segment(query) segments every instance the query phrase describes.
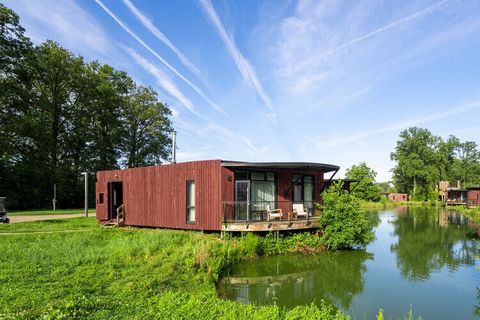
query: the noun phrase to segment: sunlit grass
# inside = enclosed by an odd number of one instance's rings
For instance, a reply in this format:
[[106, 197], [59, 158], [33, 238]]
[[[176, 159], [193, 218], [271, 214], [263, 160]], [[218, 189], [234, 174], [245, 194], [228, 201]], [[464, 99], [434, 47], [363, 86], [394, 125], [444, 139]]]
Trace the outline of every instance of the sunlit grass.
[[[50, 210], [39, 210], [17, 211], [10, 211], [9, 210], [8, 215], [13, 216], [26, 215], [30, 216], [35, 215], [53, 215], [74, 214], [82, 214], [84, 213], [84, 209], [57, 209], [56, 211]], [[89, 214], [93, 215], [94, 217], [95, 213], [95, 209], [89, 209]]]
[[[254, 258], [261, 252], [274, 254], [301, 249], [300, 242], [316, 243], [315, 236], [299, 236], [282, 240], [277, 244], [272, 236], [264, 241], [252, 236], [223, 240], [218, 235], [184, 231], [126, 228], [105, 228], [98, 226], [93, 218], [73, 218], [75, 219], [45, 221], [0, 226], [0, 233], [13, 232], [27, 232], [19, 234], [0, 235], [1, 256], [0, 263], [0, 319], [62, 318], [99, 319], [267, 319], [300, 318], [341, 319], [345, 317], [327, 305], [298, 307], [292, 310], [284, 310], [274, 306], [262, 306], [246, 305], [218, 299], [214, 282], [226, 266], [244, 259]], [[61, 232], [67, 229], [74, 232]]]

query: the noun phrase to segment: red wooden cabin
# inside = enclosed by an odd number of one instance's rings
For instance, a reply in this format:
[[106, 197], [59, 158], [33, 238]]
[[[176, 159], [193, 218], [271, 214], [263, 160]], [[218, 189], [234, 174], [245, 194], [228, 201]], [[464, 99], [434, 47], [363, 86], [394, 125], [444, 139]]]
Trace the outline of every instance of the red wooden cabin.
[[[324, 173], [334, 172], [332, 176], [339, 170], [339, 166], [317, 163], [285, 162], [258, 163], [215, 160], [207, 160], [138, 168], [97, 172], [96, 191], [96, 209], [98, 222], [105, 224], [110, 221], [118, 221], [118, 215], [125, 213], [124, 225], [200, 230], [225, 231], [259, 231], [314, 228], [316, 212], [315, 203], [321, 201], [320, 194], [324, 187]], [[305, 215], [296, 215], [292, 204], [302, 204], [305, 210]], [[274, 209], [282, 213], [273, 220], [269, 214]]]
[[470, 187], [472, 188], [467, 188], [467, 205], [472, 206], [480, 206], [480, 187]]

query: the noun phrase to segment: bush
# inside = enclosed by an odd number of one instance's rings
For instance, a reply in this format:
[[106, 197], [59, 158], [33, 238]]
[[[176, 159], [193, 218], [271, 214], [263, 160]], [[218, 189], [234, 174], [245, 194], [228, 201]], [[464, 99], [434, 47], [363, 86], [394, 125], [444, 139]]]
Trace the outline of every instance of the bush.
[[330, 249], [348, 249], [357, 246], [364, 247], [374, 239], [374, 234], [364, 211], [360, 209], [360, 203], [358, 199], [344, 190], [343, 190], [341, 182], [329, 188], [323, 196], [324, 205], [321, 205], [322, 213], [319, 220], [320, 227], [324, 230], [321, 239], [323, 245]]

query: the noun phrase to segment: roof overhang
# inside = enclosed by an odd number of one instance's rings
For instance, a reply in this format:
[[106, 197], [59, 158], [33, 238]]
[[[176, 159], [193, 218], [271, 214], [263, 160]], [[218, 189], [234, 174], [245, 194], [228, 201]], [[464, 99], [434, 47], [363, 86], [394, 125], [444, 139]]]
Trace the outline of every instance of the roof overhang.
[[337, 171], [341, 168], [335, 165], [319, 163], [301, 162], [253, 162], [231, 161], [226, 161], [222, 160], [221, 163], [222, 166], [232, 168], [257, 169], [280, 169], [307, 170], [319, 170], [325, 172]]

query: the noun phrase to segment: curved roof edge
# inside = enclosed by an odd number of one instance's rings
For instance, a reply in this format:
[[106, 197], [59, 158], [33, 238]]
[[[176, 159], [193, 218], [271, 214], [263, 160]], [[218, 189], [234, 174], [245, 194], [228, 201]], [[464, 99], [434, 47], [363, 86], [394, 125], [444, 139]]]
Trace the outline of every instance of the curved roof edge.
[[292, 169], [299, 169], [303, 170], [314, 169], [322, 170], [326, 172], [336, 171], [340, 169], [340, 167], [335, 165], [329, 164], [320, 163], [304, 162], [253, 162], [233, 161], [221, 160], [221, 165], [225, 167], [250, 168], [259, 168]]

